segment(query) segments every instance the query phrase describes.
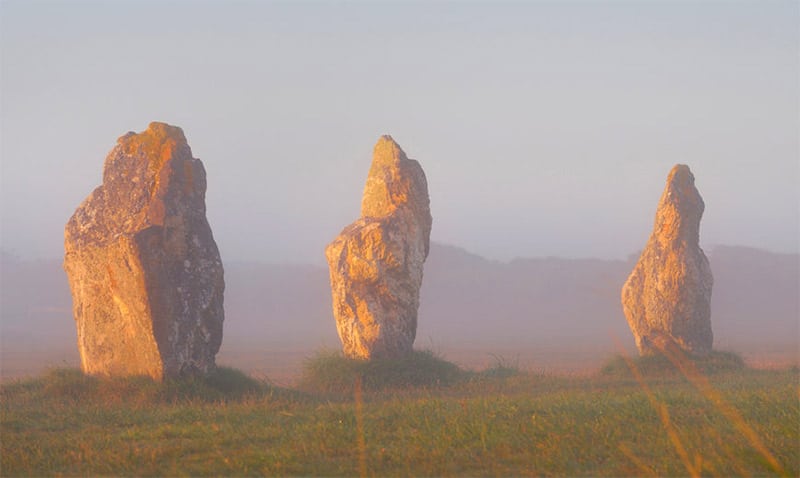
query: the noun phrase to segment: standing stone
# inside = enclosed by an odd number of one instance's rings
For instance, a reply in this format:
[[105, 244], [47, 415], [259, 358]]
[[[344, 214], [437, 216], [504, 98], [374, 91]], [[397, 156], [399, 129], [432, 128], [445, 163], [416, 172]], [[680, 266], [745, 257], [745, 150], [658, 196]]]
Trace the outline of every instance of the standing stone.
[[193, 158], [182, 129], [162, 123], [151, 123], [145, 132], [138, 134], [131, 132], [121, 137], [105, 161], [102, 184], [82, 203], [65, 226], [65, 267], [71, 288], [81, 362], [84, 373], [108, 375], [148, 375], [156, 379], [206, 373], [215, 367], [215, 356], [222, 342], [224, 280], [221, 259], [205, 214], [206, 175], [201, 160]]
[[692, 354], [705, 355], [711, 351], [713, 339], [710, 317], [711, 313], [710, 307], [713, 279], [708, 260], [699, 245], [699, 227], [704, 208], [704, 203], [694, 184], [694, 177], [687, 165], [676, 165], [670, 173], [656, 213], [654, 230], [634, 269], [623, 287], [621, 297], [624, 311], [641, 355], [652, 354], [671, 343]]
[[423, 265], [429, 251], [429, 240], [432, 223], [426, 177], [418, 161], [410, 160], [390, 136], [383, 136], [377, 141], [363, 196], [360, 218], [345, 228], [337, 238], [327, 246], [325, 253], [329, 264], [334, 316], [345, 355], [352, 358], [397, 358], [411, 353], [416, 332], [420, 290], [423, 274]]

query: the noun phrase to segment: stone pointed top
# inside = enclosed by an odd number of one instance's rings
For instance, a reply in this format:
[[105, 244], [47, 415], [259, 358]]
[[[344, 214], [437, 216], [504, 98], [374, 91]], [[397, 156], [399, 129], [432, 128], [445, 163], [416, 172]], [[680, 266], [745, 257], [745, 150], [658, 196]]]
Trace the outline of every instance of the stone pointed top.
[[[113, 152], [107, 157], [103, 170], [103, 184], [119, 180], [120, 176], [114, 172], [136, 170], [130, 163], [132, 161], [146, 164], [146, 169], [137, 173], [151, 181], [170, 159], [192, 160], [192, 151], [181, 128], [164, 123], [154, 121], [148, 125], [146, 130], [139, 133], [131, 131], [117, 139], [117, 145]], [[127, 182], [130, 178], [121, 177]]]
[[400, 146], [388, 134], [380, 137], [374, 148], [373, 159], [368, 175], [362, 199], [361, 217], [384, 217], [389, 215], [399, 208], [404, 207], [416, 208], [423, 203], [427, 206], [429, 201], [425, 176], [418, 162], [408, 158]]
[[678, 181], [695, 180], [688, 165], [682, 164], [676, 164], [670, 171], [668, 177], [668, 181], [676, 180]]
[[671, 170], [667, 179], [667, 188], [672, 191], [683, 196], [697, 196], [697, 191], [694, 187], [695, 178], [690, 169], [689, 166], [682, 164], [676, 164]]
[[678, 239], [688, 240], [693, 244], [699, 244], [699, 225], [705, 206], [702, 198], [695, 186], [695, 179], [688, 165], [678, 164], [673, 167], [668, 176], [665, 189], [661, 197], [656, 215], [654, 234], [662, 238], [671, 240]]
[[373, 169], [375, 164], [387, 165], [408, 159], [402, 148], [398, 145], [390, 135], [383, 135], [378, 140], [374, 148], [373, 157]]
[[117, 142], [122, 145], [131, 141], [131, 140], [140, 142], [163, 142], [169, 139], [178, 142], [183, 143], [187, 142], [182, 128], [161, 122], [151, 122], [145, 131], [138, 133], [131, 131], [120, 137]]
[[129, 155], [140, 154], [146, 157], [151, 161], [162, 163], [179, 151], [188, 151], [188, 144], [182, 128], [159, 122], [151, 122], [146, 130], [140, 133], [130, 132], [118, 138], [117, 143], [124, 153]]

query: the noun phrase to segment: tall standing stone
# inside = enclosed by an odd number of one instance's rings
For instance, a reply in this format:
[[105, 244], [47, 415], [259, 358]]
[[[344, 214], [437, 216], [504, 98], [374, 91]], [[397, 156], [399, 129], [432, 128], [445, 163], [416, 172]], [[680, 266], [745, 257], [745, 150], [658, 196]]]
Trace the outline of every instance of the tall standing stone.
[[708, 260], [699, 245], [699, 227], [705, 204], [694, 184], [694, 177], [687, 165], [676, 165], [670, 173], [656, 213], [654, 230], [635, 267], [623, 287], [621, 296], [623, 309], [636, 341], [637, 348], [642, 355], [651, 354], [671, 343], [692, 354], [703, 355], [711, 351], [713, 339], [710, 316], [710, 307], [713, 279]]
[[420, 290], [423, 274], [423, 265], [429, 251], [429, 240], [432, 223], [426, 177], [418, 161], [410, 160], [390, 136], [382, 136], [375, 145], [373, 159], [364, 190], [360, 218], [345, 228], [335, 240], [328, 245], [325, 252], [330, 269], [333, 311], [345, 355], [354, 358], [397, 358], [411, 353], [416, 332]]
[[70, 283], [82, 367], [85, 373], [108, 375], [148, 375], [156, 379], [208, 372], [215, 367], [215, 356], [222, 342], [224, 280], [221, 259], [205, 214], [206, 175], [201, 160], [193, 158], [182, 129], [162, 123], [151, 123], [145, 132], [138, 134], [131, 132], [121, 137], [105, 161], [102, 184], [80, 205], [66, 225], [64, 267]]

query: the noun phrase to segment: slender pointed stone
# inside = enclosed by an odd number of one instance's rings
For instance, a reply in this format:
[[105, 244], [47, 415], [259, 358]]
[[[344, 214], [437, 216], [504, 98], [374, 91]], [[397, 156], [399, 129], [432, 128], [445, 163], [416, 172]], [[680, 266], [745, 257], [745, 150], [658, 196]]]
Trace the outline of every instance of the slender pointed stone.
[[694, 183], [694, 177], [687, 165], [676, 165], [670, 173], [656, 213], [654, 230], [635, 267], [623, 287], [621, 297], [624, 312], [636, 341], [637, 348], [642, 355], [651, 354], [671, 343], [692, 354], [705, 355], [711, 351], [713, 340], [710, 307], [713, 279], [708, 260], [699, 245], [699, 227], [705, 205]]
[[345, 355], [355, 358], [397, 358], [411, 353], [416, 332], [420, 290], [423, 274], [423, 265], [429, 251], [429, 240], [432, 222], [425, 174], [417, 161], [409, 159], [390, 136], [382, 136], [375, 146], [373, 159], [364, 190], [360, 218], [345, 228], [325, 250], [329, 265], [334, 315]]
[[108, 375], [148, 375], [156, 379], [207, 372], [215, 367], [215, 356], [222, 342], [224, 280], [221, 259], [205, 214], [206, 175], [201, 161], [193, 157], [181, 128], [152, 122], [142, 134], [129, 133], [121, 137], [105, 161], [102, 183], [77, 209], [66, 225], [64, 267], [70, 283], [82, 368], [86, 373]]

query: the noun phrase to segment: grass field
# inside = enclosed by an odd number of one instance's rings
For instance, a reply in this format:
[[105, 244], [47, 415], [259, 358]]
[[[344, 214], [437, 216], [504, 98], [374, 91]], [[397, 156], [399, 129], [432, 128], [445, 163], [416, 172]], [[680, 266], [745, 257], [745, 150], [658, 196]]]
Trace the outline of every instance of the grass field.
[[402, 362], [353, 362], [334, 354], [323, 354], [309, 361], [298, 389], [276, 388], [231, 369], [220, 369], [208, 379], [190, 379], [159, 384], [145, 378], [99, 379], [68, 369], [55, 370], [40, 378], [1, 386], [1, 476], [80, 475], [192, 476], [206, 475], [483, 476], [579, 475], [606, 476], [751, 476], [800, 474], [800, 408], [797, 369], [764, 371], [747, 369], [735, 356], [723, 353], [680, 370], [663, 358], [610, 361], [599, 374], [588, 378], [526, 373], [503, 363], [482, 372], [468, 372], [423, 351]]

